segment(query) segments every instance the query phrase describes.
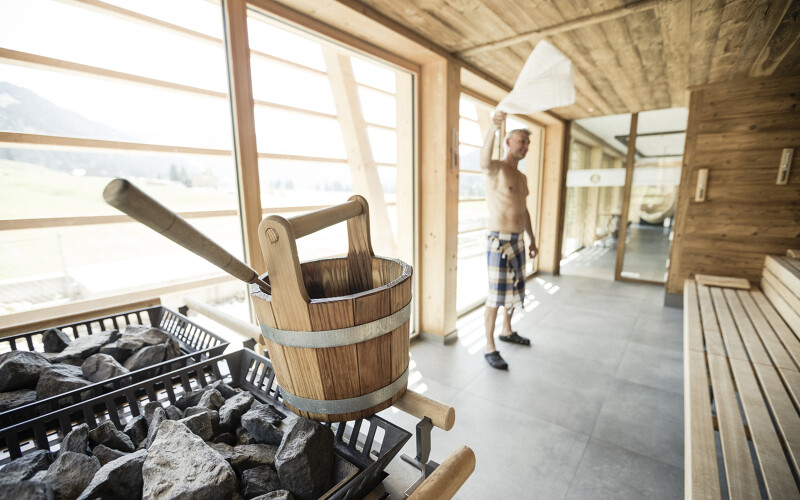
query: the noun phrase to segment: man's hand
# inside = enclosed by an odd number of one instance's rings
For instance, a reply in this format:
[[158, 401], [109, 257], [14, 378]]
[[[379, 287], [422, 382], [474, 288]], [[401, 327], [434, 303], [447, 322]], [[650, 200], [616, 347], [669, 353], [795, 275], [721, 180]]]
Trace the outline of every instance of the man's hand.
[[496, 111], [492, 119], [495, 126], [499, 128], [505, 120], [507, 116], [508, 115], [504, 112], [500, 111]]
[[529, 255], [531, 258], [535, 258], [538, 253], [538, 248], [534, 245], [536, 244], [531, 244], [529, 247]]

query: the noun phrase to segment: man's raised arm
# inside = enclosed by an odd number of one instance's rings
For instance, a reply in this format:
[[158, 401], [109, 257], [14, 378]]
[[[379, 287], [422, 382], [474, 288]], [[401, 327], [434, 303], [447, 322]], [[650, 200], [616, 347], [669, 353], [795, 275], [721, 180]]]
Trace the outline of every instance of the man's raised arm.
[[489, 170], [492, 166], [492, 155], [496, 133], [500, 128], [506, 117], [506, 113], [498, 110], [493, 116], [491, 124], [484, 137], [483, 145], [481, 149], [480, 166], [482, 170]]

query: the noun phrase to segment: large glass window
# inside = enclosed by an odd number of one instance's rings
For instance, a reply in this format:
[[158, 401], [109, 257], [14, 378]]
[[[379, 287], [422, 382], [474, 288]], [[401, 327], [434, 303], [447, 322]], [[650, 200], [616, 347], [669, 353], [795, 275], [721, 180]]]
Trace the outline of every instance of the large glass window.
[[[233, 314], [247, 316], [245, 287], [217, 268], [103, 203], [102, 190], [113, 177], [125, 177], [240, 258], [243, 254], [237, 175], [232, 149], [233, 142], [221, 3], [207, 0], [177, 0], [171, 3], [118, 0], [91, 5], [80, 2], [0, 0], [0, 49], [0, 193], [0, 315], [89, 299], [126, 296], [138, 290], [157, 297], [161, 292], [220, 282], [223, 292], [209, 294], [218, 302], [233, 298], [241, 306]], [[414, 263], [413, 202], [413, 75], [289, 26], [251, 9], [248, 20], [261, 202], [264, 214], [278, 213], [288, 216], [343, 202], [355, 192], [369, 201], [374, 253]], [[344, 223], [304, 239], [297, 245], [302, 260], [343, 254], [347, 247]]]
[[[176, 14], [174, 4], [148, 4], [147, 17], [138, 20], [89, 4], [36, 0], [23, 2], [0, 0], [0, 46], [6, 51], [0, 65], [0, 269], [0, 289], [13, 291], [0, 296], [0, 314], [188, 282], [221, 275], [219, 270], [103, 203], [102, 189], [114, 177], [126, 177], [168, 207], [186, 216], [192, 223], [237, 256], [243, 255], [232, 144], [230, 109], [227, 98], [227, 75], [220, 5], [203, 0], [183, 0], [179, 8], [192, 10], [191, 22]], [[140, 2], [119, 2], [126, 9], [137, 9]]]
[[[248, 26], [259, 160], [262, 206], [265, 214], [278, 213], [287, 216], [345, 202], [353, 194], [364, 196], [369, 204], [373, 249], [377, 255], [396, 257], [413, 264], [413, 207], [412, 120], [408, 118], [412, 108], [412, 74], [320, 39], [313, 39], [255, 10], [249, 10]], [[297, 247], [301, 261], [345, 254], [347, 250], [346, 224], [339, 224], [299, 240]], [[299, 56], [287, 47], [298, 47]]]
[[[491, 124], [492, 107], [478, 100], [462, 95], [460, 102], [459, 145], [459, 193], [457, 283], [457, 312], [465, 312], [484, 301], [486, 296], [488, 281], [486, 258], [486, 233], [488, 225], [488, 208], [486, 200], [486, 180], [480, 168], [480, 151], [485, 133]], [[519, 163], [519, 168], [527, 177], [530, 194], [527, 201], [534, 232], [538, 233], [538, 209], [540, 196], [541, 146], [544, 132], [541, 128], [510, 115], [502, 128], [500, 138], [508, 131], [516, 129], [528, 129], [531, 133], [531, 144], [527, 157]], [[495, 142], [494, 159], [501, 159], [503, 141], [498, 138]], [[535, 271], [535, 262], [527, 258], [526, 263], [528, 273]], [[526, 248], [530, 243], [526, 234]]]

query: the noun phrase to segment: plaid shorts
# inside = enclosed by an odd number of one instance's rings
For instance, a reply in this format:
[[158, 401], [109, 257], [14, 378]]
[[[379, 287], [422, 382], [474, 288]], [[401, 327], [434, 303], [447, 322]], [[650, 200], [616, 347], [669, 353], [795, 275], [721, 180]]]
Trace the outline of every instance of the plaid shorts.
[[524, 240], [521, 233], [510, 233], [488, 232], [487, 237], [487, 257], [489, 288], [486, 302], [486, 306], [491, 307], [505, 306], [510, 308], [518, 303], [522, 303], [524, 299], [525, 281], [524, 283], [525, 253]]

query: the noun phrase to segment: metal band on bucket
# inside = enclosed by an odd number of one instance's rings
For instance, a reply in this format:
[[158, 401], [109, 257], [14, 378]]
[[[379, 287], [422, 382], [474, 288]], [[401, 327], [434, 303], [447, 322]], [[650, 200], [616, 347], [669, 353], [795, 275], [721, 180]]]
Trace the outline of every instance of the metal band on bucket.
[[389, 385], [367, 394], [352, 398], [332, 400], [321, 400], [309, 399], [294, 395], [279, 386], [280, 394], [286, 403], [299, 410], [314, 413], [330, 415], [358, 412], [372, 407], [389, 399], [399, 392], [407, 383], [409, 372], [408, 368], [401, 376]]
[[338, 329], [314, 331], [291, 331], [277, 329], [263, 323], [259, 322], [262, 334], [267, 339], [281, 346], [307, 348], [323, 348], [344, 346], [363, 342], [380, 336], [395, 330], [405, 323], [410, 318], [411, 308], [411, 301], [405, 307], [390, 315], [371, 322], [360, 325]]

